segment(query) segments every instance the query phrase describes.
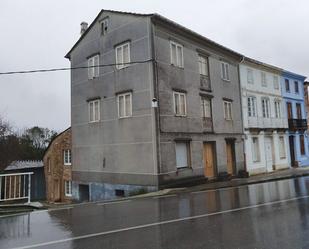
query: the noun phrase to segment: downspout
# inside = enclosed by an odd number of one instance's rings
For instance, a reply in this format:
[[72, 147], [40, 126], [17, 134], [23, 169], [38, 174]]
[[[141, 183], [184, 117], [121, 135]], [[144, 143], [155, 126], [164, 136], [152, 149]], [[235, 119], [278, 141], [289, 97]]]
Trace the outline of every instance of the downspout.
[[[240, 74], [240, 65], [244, 62], [245, 58], [243, 55], [239, 63], [238, 70], [239, 87], [240, 101], [241, 108], [240, 109], [242, 125], [242, 130], [244, 136], [244, 126], [243, 111], [242, 94], [242, 90]], [[244, 163], [244, 171], [247, 172], [246, 156], [245, 149], [245, 138], [243, 138], [243, 147]]]
[[154, 28], [153, 20], [151, 16], [150, 21], [150, 31], [151, 51], [151, 57], [153, 68], [153, 92], [154, 96], [153, 97], [157, 102], [157, 107], [152, 107], [154, 108], [155, 122], [155, 131], [156, 129], [155, 136], [156, 145], [157, 169], [157, 174], [158, 186], [160, 189], [160, 182], [159, 175], [161, 172], [161, 167], [160, 169], [161, 161], [160, 138], [160, 109], [160, 105], [158, 89], [158, 76], [157, 65], [155, 49]]

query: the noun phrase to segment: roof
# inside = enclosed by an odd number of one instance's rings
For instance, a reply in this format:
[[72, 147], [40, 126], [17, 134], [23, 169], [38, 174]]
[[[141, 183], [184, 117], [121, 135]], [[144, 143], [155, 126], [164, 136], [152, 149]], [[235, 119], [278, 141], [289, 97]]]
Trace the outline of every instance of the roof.
[[40, 168], [44, 166], [43, 161], [26, 160], [24, 161], [13, 161], [10, 165], [5, 168], [5, 171], [9, 171], [22, 169], [39, 168]]
[[49, 149], [52, 144], [55, 140], [56, 139], [60, 136], [72, 128], [70, 127], [55, 136], [50, 142], [48, 146], [45, 150], [43, 158], [45, 157], [45, 155]]
[[281, 73], [283, 70], [283, 69], [269, 64], [262, 62], [252, 58], [246, 57], [244, 57], [244, 61], [254, 64], [261, 66], [265, 68], [265, 67], [279, 72]]
[[304, 81], [306, 78], [307, 77], [299, 74], [298, 74], [288, 71], [285, 70], [282, 72], [283, 76], [284, 76], [300, 80]]
[[82, 34], [78, 40], [70, 50], [65, 56], [65, 58], [70, 58], [70, 54], [79, 43], [85, 36], [96, 22], [101, 15], [104, 11], [109, 12], [123, 14], [132, 15], [142, 17], [150, 17], [154, 19], [168, 24], [185, 32], [189, 34], [205, 41], [213, 45], [232, 53], [237, 56], [242, 57], [243, 55], [226, 47], [207, 38], [201, 35], [196, 32], [189, 29], [161, 15], [156, 13], [148, 14], [142, 14], [138, 13], [126, 12], [110, 10], [106, 10], [102, 9], [93, 21], [89, 26], [86, 31]]

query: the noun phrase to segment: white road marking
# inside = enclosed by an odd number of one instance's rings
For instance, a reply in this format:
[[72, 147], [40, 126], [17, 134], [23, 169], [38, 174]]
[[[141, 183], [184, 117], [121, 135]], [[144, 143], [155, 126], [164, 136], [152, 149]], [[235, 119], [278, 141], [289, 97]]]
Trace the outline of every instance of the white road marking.
[[105, 205], [118, 204], [131, 202], [131, 200], [125, 200], [121, 201], [113, 201], [102, 203], [97, 203], [97, 205], [101, 206]]
[[288, 202], [296, 200], [305, 199], [309, 197], [309, 195], [305, 195], [307, 196], [303, 196], [286, 199], [260, 204], [227, 210], [212, 213], [208, 214], [204, 214], [198, 215], [182, 218], [157, 222], [141, 225], [118, 229], [102, 232], [95, 233], [68, 238], [52, 241], [41, 243], [25, 246], [13, 248], [11, 249], [26, 249], [45, 246], [57, 244], [77, 240], [90, 238], [99, 236], [106, 235], [123, 232], [145, 228], [161, 225], [169, 224], [174, 223], [195, 219], [203, 218], [211, 216], [219, 215], [229, 213], [241, 211], [249, 209], [261, 207], [266, 206]]
[[178, 195], [174, 194], [171, 194], [169, 195], [155, 196], [154, 195], [153, 199], [159, 199], [163, 198], [174, 197]]

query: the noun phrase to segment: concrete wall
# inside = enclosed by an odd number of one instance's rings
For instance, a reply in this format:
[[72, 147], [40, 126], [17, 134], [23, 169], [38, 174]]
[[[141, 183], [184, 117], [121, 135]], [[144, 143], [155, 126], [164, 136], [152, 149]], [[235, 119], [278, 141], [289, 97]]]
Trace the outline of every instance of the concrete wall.
[[[99, 77], [89, 81], [87, 69], [73, 70], [71, 75], [72, 121], [73, 177], [75, 182], [86, 183], [98, 183], [130, 185], [134, 184], [155, 186], [157, 182], [156, 154], [153, 111], [151, 105], [152, 95], [152, 62], [133, 64], [123, 69], [119, 70], [114, 66], [100, 68]], [[115, 55], [115, 46], [126, 41], [130, 41], [131, 62], [144, 61], [151, 59], [150, 46], [150, 20], [146, 17], [138, 17], [110, 12], [103, 12], [91, 28], [71, 54], [71, 67], [87, 66], [87, 57], [98, 53], [100, 57], [100, 64], [112, 64], [116, 62]], [[117, 107], [117, 92], [128, 91], [132, 91], [132, 117], [119, 119]], [[88, 104], [87, 99], [100, 97], [100, 122], [88, 123]], [[109, 16], [109, 26], [107, 34], [103, 36], [100, 35], [100, 20]]]
[[[203, 142], [208, 141], [212, 141], [216, 142], [217, 166], [217, 173], [226, 171], [226, 163], [225, 138], [236, 138], [235, 148], [236, 152], [237, 170], [243, 169], [242, 119], [240, 110], [241, 108], [239, 91], [238, 63], [237, 59], [217, 50], [202, 42], [197, 42], [191, 37], [187, 37], [178, 33], [173, 29], [159, 25], [155, 25], [155, 54], [157, 63], [158, 81], [158, 92], [160, 116], [160, 122], [158, 134], [160, 132], [160, 171], [161, 173], [160, 178], [162, 182], [167, 182], [178, 179], [189, 177], [204, 176], [203, 147]], [[175, 139], [186, 139], [190, 140], [191, 150], [191, 168], [176, 170]], [[207, 134], [203, 133], [203, 121], [201, 115], [201, 99], [200, 94], [206, 94], [212, 97], [213, 131]], [[202, 91], [200, 85], [200, 76], [198, 66], [198, 54], [208, 55], [209, 61], [209, 66], [211, 86], [211, 92]], [[176, 117], [174, 113], [173, 93], [173, 89], [180, 89], [186, 92], [187, 102], [187, 117]], [[179, 68], [171, 65], [170, 50], [170, 40], [183, 45], [184, 68]], [[233, 121], [226, 121], [224, 118], [223, 105], [223, 98], [231, 99], [233, 103], [232, 113], [233, 117]], [[230, 64], [230, 81], [225, 81], [221, 79], [220, 63], [222, 59]]]

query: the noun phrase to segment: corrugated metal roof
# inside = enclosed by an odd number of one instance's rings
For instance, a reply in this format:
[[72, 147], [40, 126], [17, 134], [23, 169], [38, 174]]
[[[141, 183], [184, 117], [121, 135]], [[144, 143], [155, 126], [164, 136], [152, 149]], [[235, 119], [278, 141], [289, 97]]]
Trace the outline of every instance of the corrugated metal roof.
[[29, 160], [22, 161], [16, 160], [18, 161], [13, 161], [10, 165], [5, 168], [5, 171], [9, 171], [22, 169], [33, 168], [39, 168], [44, 166], [43, 161], [39, 161]]

